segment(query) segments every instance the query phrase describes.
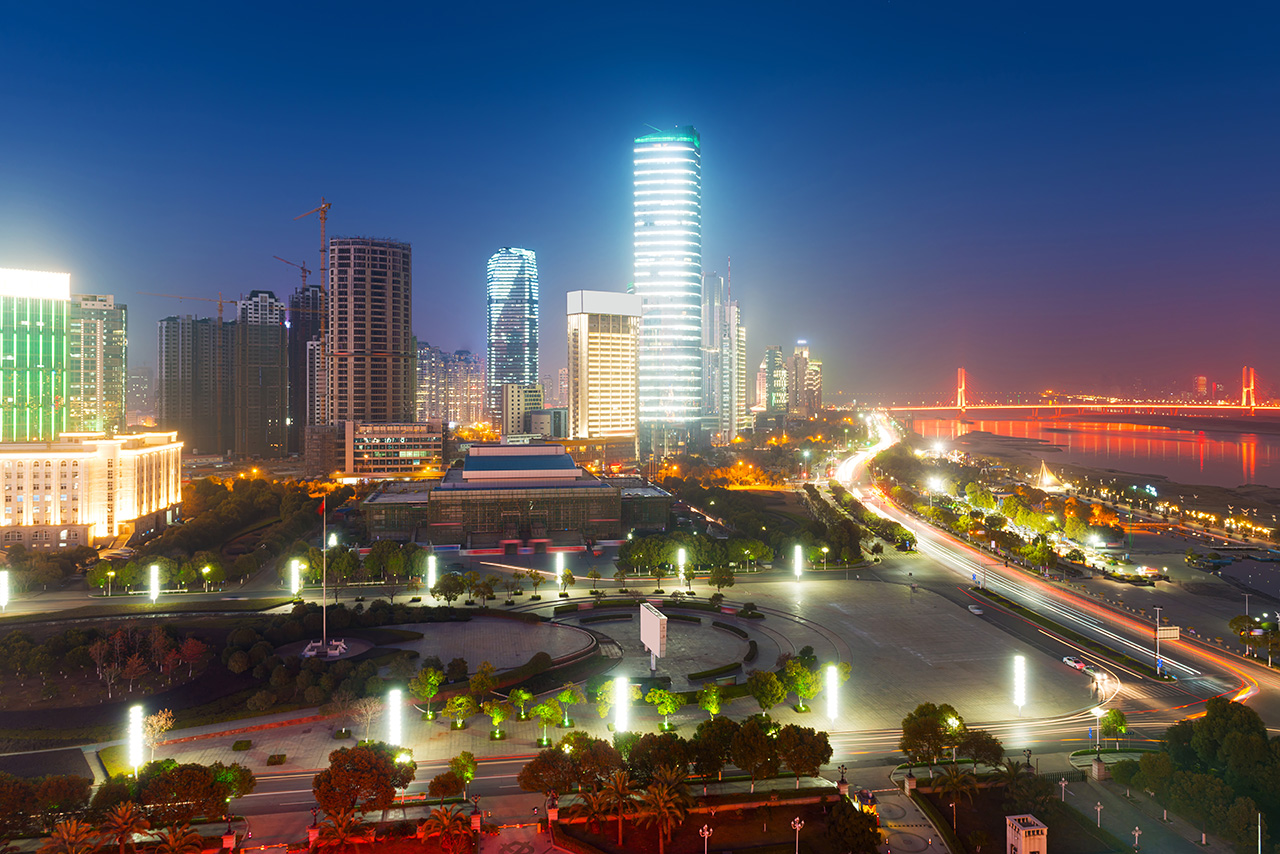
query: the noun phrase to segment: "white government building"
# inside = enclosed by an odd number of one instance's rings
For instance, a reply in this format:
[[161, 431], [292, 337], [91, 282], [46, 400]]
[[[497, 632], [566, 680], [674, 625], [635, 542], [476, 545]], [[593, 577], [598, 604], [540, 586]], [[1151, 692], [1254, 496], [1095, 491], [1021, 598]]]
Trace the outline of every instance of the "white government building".
[[0, 443], [0, 477], [4, 485], [4, 502], [0, 520], [0, 545], [20, 544], [37, 550], [102, 544], [136, 529], [146, 529], [170, 523], [181, 498], [181, 447], [176, 432], [152, 432], [139, 434], [63, 433], [56, 442]]

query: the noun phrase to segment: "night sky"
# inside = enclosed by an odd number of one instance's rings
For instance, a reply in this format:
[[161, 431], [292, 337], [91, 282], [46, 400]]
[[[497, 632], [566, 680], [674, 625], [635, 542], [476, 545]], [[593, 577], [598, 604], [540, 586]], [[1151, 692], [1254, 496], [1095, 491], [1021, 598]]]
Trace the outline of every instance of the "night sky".
[[564, 293], [570, 289], [624, 289], [631, 276], [631, 140], [653, 126], [695, 125], [703, 136], [704, 268], [721, 270], [732, 255], [734, 295], [742, 301], [752, 365], [767, 346], [806, 338], [826, 366], [828, 402], [854, 391], [944, 392], [964, 364], [972, 392], [1189, 382], [1199, 372], [1235, 387], [1242, 363], [1256, 365], [1262, 384], [1280, 391], [1279, 268], [1280, 264], [1280, 14], [1274, 4], [863, 2], [803, 14], [798, 3], [297, 4], [4, 4], [0, 54], [0, 266], [70, 271], [76, 292], [113, 293], [131, 306], [131, 363], [155, 364], [155, 319], [176, 312], [215, 313], [214, 304], [139, 296], [141, 291], [209, 297], [269, 287], [283, 298], [299, 280], [274, 254], [319, 268], [319, 223], [292, 217], [331, 200], [330, 234], [393, 237], [414, 244], [414, 327], [419, 339], [449, 349], [484, 350], [484, 261], [502, 245], [535, 249], [541, 272], [543, 373], [564, 365]]

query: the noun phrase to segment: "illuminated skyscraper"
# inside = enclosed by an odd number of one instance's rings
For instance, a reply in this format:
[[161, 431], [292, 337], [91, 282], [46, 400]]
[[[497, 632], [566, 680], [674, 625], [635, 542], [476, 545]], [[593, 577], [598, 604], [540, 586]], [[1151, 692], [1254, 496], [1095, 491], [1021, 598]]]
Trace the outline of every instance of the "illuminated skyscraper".
[[690, 430], [702, 415], [702, 270], [701, 247], [701, 167], [700, 136], [692, 126], [654, 133], [634, 140], [634, 292], [642, 298], [642, 310], [638, 365], [639, 420], [642, 428]]
[[571, 291], [567, 296], [568, 369], [567, 373], [569, 436], [576, 439], [608, 437], [633, 437], [636, 433], [636, 378], [640, 299], [637, 295], [594, 291]]
[[487, 318], [488, 344], [486, 405], [491, 418], [496, 421], [502, 410], [502, 389], [504, 385], [532, 386], [539, 384], [539, 287], [536, 258], [534, 251], [505, 246], [489, 258], [487, 268]]
[[115, 433], [123, 430], [126, 424], [125, 409], [127, 360], [126, 347], [127, 317], [126, 306], [115, 302], [112, 295], [76, 295], [71, 301], [69, 308], [70, 343], [69, 362], [69, 429], [78, 432], [102, 432]]
[[70, 274], [0, 269], [0, 442], [53, 441], [68, 428], [69, 363], [68, 316], [70, 301]]

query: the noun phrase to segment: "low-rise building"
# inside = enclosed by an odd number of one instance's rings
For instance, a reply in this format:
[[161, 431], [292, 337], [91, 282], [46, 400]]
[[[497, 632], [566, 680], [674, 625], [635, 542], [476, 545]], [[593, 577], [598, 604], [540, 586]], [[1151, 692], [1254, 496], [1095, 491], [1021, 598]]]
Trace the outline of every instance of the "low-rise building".
[[310, 476], [325, 476], [344, 482], [438, 478], [444, 474], [444, 432], [442, 422], [435, 420], [419, 423], [367, 423], [356, 421], [345, 421], [332, 425], [315, 425], [307, 428], [306, 473]]
[[169, 524], [181, 499], [181, 444], [175, 431], [137, 434], [63, 433], [57, 441], [0, 444], [0, 479], [3, 483], [4, 501], [0, 517], [0, 546], [21, 544], [29, 548], [59, 548], [101, 544], [138, 529], [148, 530]]

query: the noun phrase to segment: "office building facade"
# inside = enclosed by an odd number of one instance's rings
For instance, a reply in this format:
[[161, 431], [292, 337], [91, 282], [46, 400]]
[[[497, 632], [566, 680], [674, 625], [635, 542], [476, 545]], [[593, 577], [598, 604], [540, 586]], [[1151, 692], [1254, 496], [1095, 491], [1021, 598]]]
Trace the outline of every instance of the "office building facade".
[[184, 315], [165, 317], [158, 322], [157, 353], [156, 420], [161, 429], [176, 431], [187, 453], [210, 454], [226, 454], [233, 448], [232, 365], [232, 325], [213, 318], [201, 318]]
[[[319, 400], [309, 403], [311, 399], [319, 396], [310, 384], [314, 381], [313, 370], [308, 361], [308, 348], [311, 341], [320, 341], [324, 322], [325, 303], [324, 288], [319, 284], [306, 284], [289, 295], [287, 312], [288, 364], [288, 448], [290, 453], [301, 453], [306, 425], [316, 423], [320, 411]], [[320, 385], [320, 394], [328, 390]]]
[[53, 441], [68, 427], [70, 274], [0, 268], [0, 442]]
[[525, 414], [530, 411], [544, 409], [544, 390], [540, 384], [527, 385], [507, 384], [502, 387], [500, 428], [503, 436], [525, 433]]
[[571, 291], [567, 297], [567, 330], [568, 356], [567, 379], [569, 434], [571, 438], [634, 437], [637, 429], [637, 378], [641, 301], [639, 295], [596, 291]]
[[490, 257], [487, 266], [487, 408], [496, 416], [500, 411], [502, 388], [507, 385], [533, 386], [539, 383], [539, 283], [536, 258], [534, 251], [506, 246]]
[[703, 275], [703, 415], [714, 443], [727, 444], [746, 427], [746, 377], [745, 346], [745, 330], [742, 326], [739, 302], [731, 299], [726, 280], [717, 273], [711, 272]]
[[638, 416], [640, 424], [658, 430], [687, 430], [695, 426], [702, 414], [702, 337], [701, 166], [700, 136], [692, 126], [649, 134], [634, 140], [634, 292], [642, 298], [642, 309], [638, 364]]
[[812, 358], [807, 341], [799, 340], [796, 345], [793, 354], [787, 361], [787, 394], [788, 404], [786, 410], [789, 414], [810, 418], [822, 409], [822, 362]]
[[256, 290], [237, 304], [237, 317], [232, 330], [232, 358], [234, 425], [234, 451], [238, 456], [271, 458], [285, 456], [289, 449], [289, 395], [288, 330], [285, 325], [287, 306], [270, 291]]
[[762, 394], [757, 403], [762, 404], [765, 411], [774, 412], [786, 412], [788, 408], [788, 367], [780, 346], [772, 345], [767, 347], [759, 368], [757, 386], [758, 394]]
[[323, 357], [329, 400], [319, 402], [329, 422], [358, 421], [369, 423], [410, 423], [415, 417], [415, 393], [416, 355], [411, 328], [412, 288], [412, 255], [409, 243], [368, 238], [334, 238], [329, 241], [329, 303], [327, 307], [327, 346]]
[[69, 308], [69, 400], [68, 427], [71, 432], [103, 432], [111, 434], [124, 430], [126, 423], [127, 351], [127, 307], [117, 303], [112, 295], [78, 295], [72, 298]]

